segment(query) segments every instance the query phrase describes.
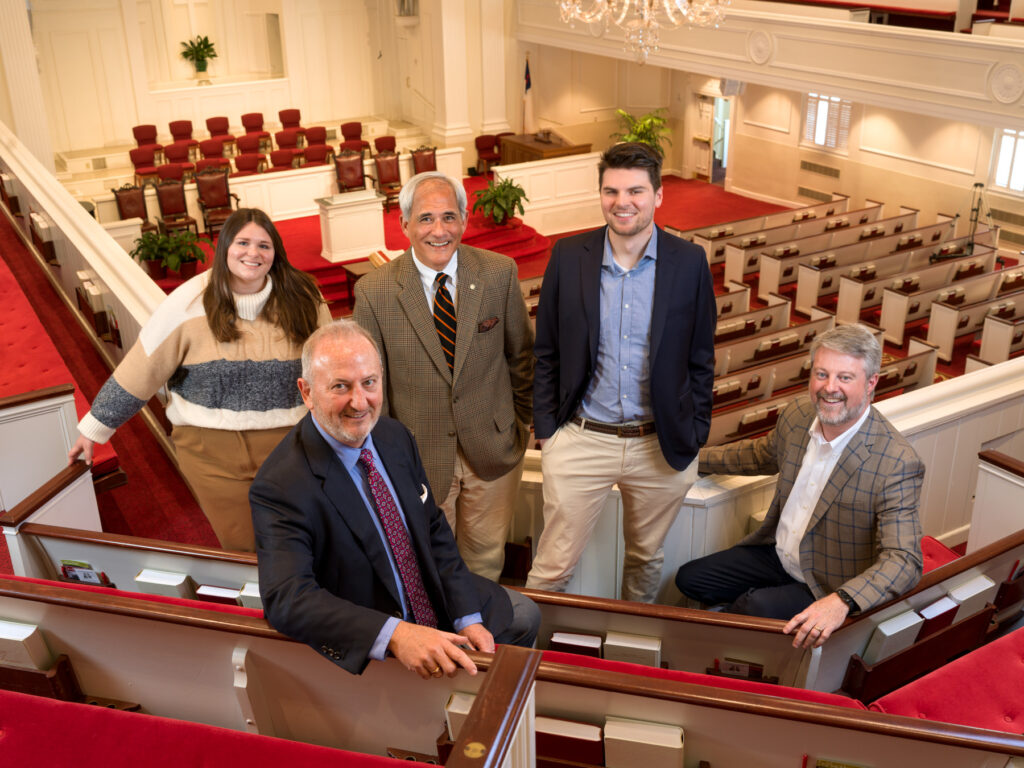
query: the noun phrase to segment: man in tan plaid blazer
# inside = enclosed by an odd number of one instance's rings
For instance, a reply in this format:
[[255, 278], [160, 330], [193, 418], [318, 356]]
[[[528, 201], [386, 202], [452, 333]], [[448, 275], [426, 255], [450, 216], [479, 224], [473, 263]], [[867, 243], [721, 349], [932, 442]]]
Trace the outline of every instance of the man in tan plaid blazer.
[[875, 337], [863, 326], [840, 326], [818, 337], [811, 349], [810, 397], [799, 397], [784, 409], [774, 429], [766, 436], [701, 450], [700, 472], [754, 475], [779, 474], [775, 494], [761, 527], [734, 547], [687, 563], [680, 568], [675, 581], [683, 594], [707, 604], [727, 603], [729, 612], [790, 620], [783, 631], [796, 632], [794, 646], [820, 646], [851, 612], [865, 610], [905, 592], [919, 581], [922, 567], [918, 510], [924, 466], [913, 448], [880, 413], [870, 406], [880, 366], [881, 349]]
[[385, 413], [401, 421], [415, 436], [433, 492], [456, 536], [459, 551], [470, 570], [496, 582], [502, 570], [505, 543], [518, 489], [531, 420], [534, 335], [519, 284], [515, 262], [509, 257], [459, 244], [467, 222], [467, 200], [463, 185], [437, 172], [415, 175], [400, 193], [401, 225], [412, 246], [398, 258], [362, 278], [356, 285], [354, 317], [378, 342], [385, 372]]

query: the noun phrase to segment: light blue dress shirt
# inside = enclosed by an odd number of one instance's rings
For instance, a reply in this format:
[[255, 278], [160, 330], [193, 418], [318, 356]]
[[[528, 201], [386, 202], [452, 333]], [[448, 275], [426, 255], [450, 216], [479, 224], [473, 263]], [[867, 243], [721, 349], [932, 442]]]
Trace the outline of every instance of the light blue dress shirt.
[[[368, 481], [358, 464], [361, 451], [366, 448], [373, 454], [375, 467], [383, 479], [399, 513], [403, 523], [408, 531], [405, 514], [383, 462], [372, 441], [372, 435], [367, 435], [362, 448], [355, 448], [341, 443], [324, 430], [312, 416], [314, 426], [332, 449], [347, 471], [360, 494], [372, 521], [383, 543], [399, 594], [403, 617], [408, 621], [412, 621], [406, 597], [396, 562], [380, 520], [371, 501], [372, 497]], [[400, 620], [392, 615], [386, 620], [370, 650], [369, 657], [376, 660], [384, 660], [389, 642]], [[473, 623], [483, 623], [482, 616], [479, 612], [458, 619], [453, 622], [456, 632]]]
[[624, 270], [614, 259], [607, 232], [600, 274], [600, 331], [594, 373], [581, 402], [579, 415], [585, 419], [612, 424], [653, 421], [653, 413], [650, 395], [650, 359], [649, 352], [657, 253], [657, 228], [655, 228], [641, 258], [631, 270]]

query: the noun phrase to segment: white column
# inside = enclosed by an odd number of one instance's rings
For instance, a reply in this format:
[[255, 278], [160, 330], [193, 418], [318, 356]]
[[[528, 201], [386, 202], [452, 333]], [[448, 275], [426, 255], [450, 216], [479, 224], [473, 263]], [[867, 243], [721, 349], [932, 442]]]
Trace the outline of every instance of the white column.
[[442, 146], [472, 140], [473, 133], [469, 120], [469, 106], [466, 76], [467, 67], [466, 44], [466, 0], [438, 0], [436, 22], [439, 26], [440, 48], [438, 52], [439, 85], [435, 110], [435, 120], [432, 130], [434, 140]]
[[41, 83], [38, 71], [36, 50], [31, 34], [24, 0], [0, 0], [0, 60], [9, 96], [12, 115], [10, 129], [49, 172], [55, 172], [52, 144]]
[[504, 32], [504, 0], [480, 0], [480, 28], [481, 47], [486, 65], [483, 78], [481, 99], [482, 107], [481, 133], [493, 134], [512, 130], [507, 119], [506, 90], [506, 60], [505, 56], [506, 40]]

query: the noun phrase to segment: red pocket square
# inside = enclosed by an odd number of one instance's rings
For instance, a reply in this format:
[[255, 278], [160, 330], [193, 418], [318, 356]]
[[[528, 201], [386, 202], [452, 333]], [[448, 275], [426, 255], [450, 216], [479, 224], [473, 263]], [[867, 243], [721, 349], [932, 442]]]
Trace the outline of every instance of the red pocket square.
[[478, 332], [482, 333], [486, 332], [490, 330], [498, 324], [498, 319], [495, 315], [481, 322], [478, 326]]

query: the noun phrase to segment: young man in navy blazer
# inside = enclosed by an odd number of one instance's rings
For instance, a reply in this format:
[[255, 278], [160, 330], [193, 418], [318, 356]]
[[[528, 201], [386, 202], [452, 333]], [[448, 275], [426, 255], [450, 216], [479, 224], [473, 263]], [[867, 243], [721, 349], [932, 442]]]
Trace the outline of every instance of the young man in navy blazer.
[[689, 488], [697, 478], [696, 455], [708, 436], [711, 414], [716, 312], [711, 275], [703, 250], [654, 226], [654, 211], [662, 203], [661, 157], [646, 144], [626, 143], [613, 146], [603, 155], [599, 167], [601, 204], [607, 227], [557, 241], [545, 273], [539, 303], [535, 346], [534, 415], [535, 434], [542, 445], [545, 526], [526, 586], [563, 592], [566, 588], [613, 484], [622, 493], [625, 555], [620, 597], [650, 603], [657, 597], [661, 579], [663, 543]]

